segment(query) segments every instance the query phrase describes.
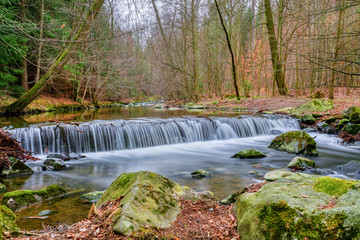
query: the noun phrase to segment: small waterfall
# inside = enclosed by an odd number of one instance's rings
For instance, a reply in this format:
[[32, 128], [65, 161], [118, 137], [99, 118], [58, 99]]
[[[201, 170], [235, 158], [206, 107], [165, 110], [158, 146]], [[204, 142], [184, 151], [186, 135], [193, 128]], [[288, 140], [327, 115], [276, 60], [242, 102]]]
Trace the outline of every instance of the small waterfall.
[[79, 153], [128, 149], [148, 147], [155, 146], [190, 142], [216, 140], [264, 135], [271, 135], [273, 129], [279, 129], [286, 131], [293, 129], [299, 129], [299, 124], [297, 120], [287, 117], [278, 117], [274, 116], [260, 117], [244, 116], [239, 118], [233, 118], [215, 117], [211, 118], [205, 117], [196, 117], [165, 119], [149, 119], [106, 121], [97, 121], [82, 123], [78, 126], [68, 124], [46, 125], [31, 126], [26, 128], [13, 129], [8, 131], [12, 132], [14, 138], [21, 142], [23, 148], [35, 154], [60, 153], [67, 153], [74, 152]]

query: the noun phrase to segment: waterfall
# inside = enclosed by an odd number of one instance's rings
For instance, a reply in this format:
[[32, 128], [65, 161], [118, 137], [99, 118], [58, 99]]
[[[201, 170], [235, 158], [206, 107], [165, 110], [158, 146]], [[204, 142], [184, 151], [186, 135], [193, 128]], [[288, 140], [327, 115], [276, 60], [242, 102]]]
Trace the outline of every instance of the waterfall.
[[244, 116], [237, 118], [213, 117], [194, 117], [163, 119], [147, 119], [127, 120], [105, 121], [95, 121], [79, 124], [78, 126], [69, 124], [45, 125], [40, 125], [8, 130], [16, 140], [20, 141], [23, 148], [35, 154], [60, 153], [67, 153], [74, 152], [78, 153], [120, 150], [190, 142], [216, 140], [264, 135], [271, 135], [273, 130], [277, 130], [288, 131], [292, 129], [299, 129], [299, 125], [298, 121], [289, 117], [283, 117], [271, 116], [263, 117]]

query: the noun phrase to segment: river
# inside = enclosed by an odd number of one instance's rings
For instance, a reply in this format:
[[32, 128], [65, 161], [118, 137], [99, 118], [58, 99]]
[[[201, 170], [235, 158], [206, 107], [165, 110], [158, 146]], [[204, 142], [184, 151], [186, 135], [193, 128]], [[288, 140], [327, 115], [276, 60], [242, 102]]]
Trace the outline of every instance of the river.
[[[69, 196], [40, 204], [17, 213], [19, 226], [24, 229], [42, 228], [42, 223], [52, 225], [65, 223], [70, 224], [85, 217], [91, 206], [78, 199], [81, 193], [106, 189], [116, 177], [125, 172], [148, 170], [161, 174], [183, 185], [189, 186], [197, 191], [211, 190], [219, 200], [231, 193], [241, 190], [245, 186], [255, 181], [260, 181], [262, 176], [271, 169], [285, 168], [295, 155], [267, 148], [272, 139], [281, 132], [301, 129], [298, 120], [284, 116], [254, 116], [246, 114], [208, 113], [190, 113], [182, 111], [158, 110], [151, 108], [138, 107], [126, 109], [97, 110], [96, 116], [92, 113], [76, 113], [48, 116], [23, 118], [27, 123], [13, 124], [18, 128], [8, 128], [22, 143], [26, 149], [35, 153], [41, 160], [30, 165], [37, 173], [30, 175], [2, 180], [9, 190], [22, 189], [36, 189], [53, 184], [58, 184], [64, 187], [70, 192]], [[318, 168], [332, 168], [350, 161], [360, 159], [360, 152], [357, 146], [342, 146], [336, 136], [311, 132], [310, 134], [317, 142], [320, 157], [312, 157]], [[87, 155], [83, 159], [66, 162], [72, 169], [62, 171], [42, 171], [40, 166], [48, 153], [68, 153], [77, 152]], [[239, 151], [254, 147], [268, 156], [261, 159], [235, 159], [230, 157]], [[209, 171], [213, 176], [203, 179], [192, 179], [190, 173], [199, 168]], [[30, 219], [25, 217], [36, 216], [41, 210], [51, 210], [54, 214], [45, 219]], [[55, 119], [62, 121], [77, 121], [79, 125], [47, 122]], [[253, 169], [258, 175], [250, 174]]]

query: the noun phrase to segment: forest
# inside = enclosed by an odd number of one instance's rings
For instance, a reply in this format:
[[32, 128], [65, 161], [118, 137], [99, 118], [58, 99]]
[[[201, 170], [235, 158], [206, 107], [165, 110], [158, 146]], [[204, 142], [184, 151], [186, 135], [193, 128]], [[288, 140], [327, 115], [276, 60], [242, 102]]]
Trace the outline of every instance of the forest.
[[210, 239], [253, 240], [306, 239], [323, 240], [360, 239], [360, 0], [67, 0], [0, 0], [0, 239], [122, 239], [168, 239], [179, 240]]
[[149, 97], [162, 98], [167, 100], [178, 99], [193, 101], [208, 98], [273, 96], [291, 94], [295, 96], [325, 96], [332, 99], [336, 90], [349, 96], [359, 85], [359, 34], [360, 28], [359, 1], [291, 1], [287, 0], [271, 1], [219, 1], [186, 0], [176, 1], [137, 1], [105, 0], [87, 35], [71, 43], [82, 21], [89, 21], [86, 17], [92, 1], [70, 0], [23, 0], [19, 1], [1, 0], [0, 57], [0, 86], [3, 93], [17, 98], [33, 87], [50, 68], [59, 53], [70, 44], [74, 44], [66, 58], [51, 76], [44, 91], [59, 97], [71, 98], [79, 102], [89, 99], [95, 104], [102, 99], [114, 101], [131, 98], [138, 99]]

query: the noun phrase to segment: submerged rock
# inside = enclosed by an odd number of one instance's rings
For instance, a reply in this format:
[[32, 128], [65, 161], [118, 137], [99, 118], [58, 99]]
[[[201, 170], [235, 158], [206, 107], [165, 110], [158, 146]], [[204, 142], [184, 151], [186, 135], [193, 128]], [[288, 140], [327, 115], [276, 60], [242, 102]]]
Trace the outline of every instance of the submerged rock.
[[263, 158], [267, 156], [263, 153], [255, 149], [249, 149], [241, 151], [231, 157], [234, 158], [238, 158], [242, 159], [251, 158]]
[[106, 191], [94, 191], [96, 192], [91, 192], [84, 194], [81, 195], [81, 198], [91, 203], [96, 203], [101, 197], [104, 193]]
[[210, 177], [211, 175], [212, 174], [202, 169], [199, 169], [191, 173], [191, 177], [194, 178], [199, 179], [207, 177]]
[[308, 125], [312, 125], [312, 124], [316, 123], [316, 119], [314, 117], [311, 113], [305, 113], [301, 118], [301, 122]]
[[282, 170], [275, 173], [268, 173], [272, 175], [284, 176], [273, 182], [269, 182], [258, 191], [254, 193], [245, 193], [240, 195], [234, 206], [237, 222], [237, 228], [242, 240], [263, 239], [355, 239], [360, 239], [360, 200], [359, 181], [346, 180], [328, 177], [320, 177], [315, 175], [294, 173], [286, 170]]
[[315, 166], [315, 162], [313, 160], [303, 157], [296, 157], [289, 163], [288, 168], [290, 168], [300, 170], [304, 170], [308, 168], [314, 168]]
[[123, 196], [120, 206], [112, 218], [112, 227], [115, 232], [128, 236], [135, 232], [140, 228], [144, 226], [163, 228], [169, 227], [176, 218], [180, 212], [179, 199], [184, 192], [183, 188], [179, 184], [160, 175], [146, 171], [131, 173], [125, 173], [121, 175], [112, 183], [99, 200], [95, 206], [100, 207], [111, 201], [117, 200]]
[[66, 191], [61, 187], [57, 185], [50, 185], [50, 186], [43, 188], [39, 190], [18, 190], [10, 192], [4, 193], [2, 203], [4, 204], [13, 210], [21, 208], [35, 204], [44, 201], [48, 199], [53, 198], [66, 193]]
[[182, 187], [184, 192], [181, 195], [183, 199], [193, 201], [193, 202], [201, 200], [215, 203], [217, 200], [214, 194], [210, 191], [196, 192], [188, 187], [186, 186], [184, 186]]
[[289, 153], [301, 154], [305, 156], [318, 156], [318, 152], [316, 148], [316, 143], [314, 139], [307, 133], [303, 131], [292, 131], [280, 135], [275, 138], [271, 143], [269, 147], [280, 151], [285, 151]]
[[14, 213], [7, 207], [1, 204], [0, 205], [0, 239], [3, 239], [3, 236], [4, 232], [10, 233], [19, 231], [19, 228], [16, 223], [16, 217]]
[[23, 162], [21, 160], [13, 159], [15, 160], [11, 162], [11, 166], [7, 169], [4, 169], [1, 174], [1, 176], [6, 177], [13, 177], [22, 175], [26, 175], [34, 173], [34, 171], [28, 166]]
[[335, 170], [339, 171], [344, 174], [355, 178], [358, 178], [360, 174], [360, 161], [353, 160], [343, 165], [338, 166]]

